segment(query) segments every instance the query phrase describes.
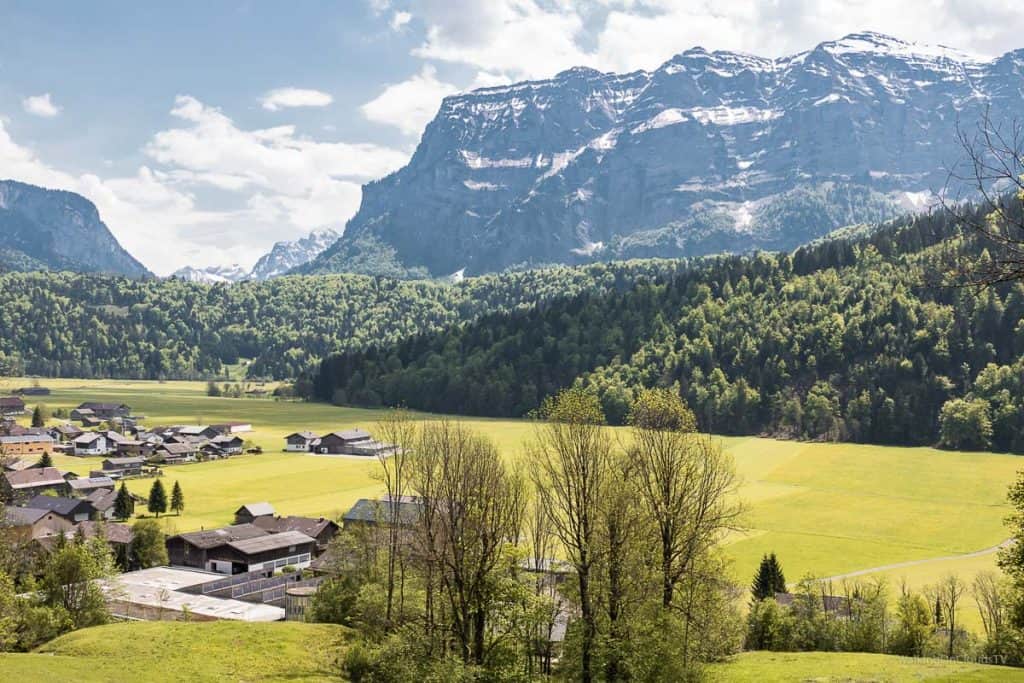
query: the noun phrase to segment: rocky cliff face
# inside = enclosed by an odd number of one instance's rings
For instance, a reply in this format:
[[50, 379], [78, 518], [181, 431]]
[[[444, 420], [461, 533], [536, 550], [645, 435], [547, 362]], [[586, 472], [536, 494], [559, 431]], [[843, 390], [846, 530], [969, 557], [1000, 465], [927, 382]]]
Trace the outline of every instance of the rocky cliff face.
[[307, 272], [350, 271], [447, 274], [464, 269], [471, 274], [520, 265], [642, 255], [678, 256], [760, 248], [787, 249], [846, 224], [875, 220], [918, 207], [947, 180], [946, 168], [959, 157], [954, 137], [958, 121], [972, 126], [989, 106], [995, 119], [1015, 115], [1024, 106], [1024, 49], [987, 61], [941, 47], [912, 44], [876, 33], [859, 33], [780, 60], [691, 48], [654, 70], [617, 75], [578, 67], [547, 80], [483, 89], [445, 99], [407, 167], [364, 187], [361, 207], [338, 242], [303, 269]]
[[330, 228], [311, 232], [307, 237], [294, 241], [283, 241], [275, 243], [272, 250], [259, 259], [248, 276], [252, 279], [263, 280], [282, 275], [291, 270], [307, 263], [314, 259], [329, 247], [340, 237], [340, 233]]
[[80, 195], [69, 192], [46, 189], [10, 180], [0, 180], [0, 270], [29, 270], [44, 269], [115, 273], [133, 277], [143, 277], [151, 275], [145, 267], [125, 251], [100, 218], [96, 206]]

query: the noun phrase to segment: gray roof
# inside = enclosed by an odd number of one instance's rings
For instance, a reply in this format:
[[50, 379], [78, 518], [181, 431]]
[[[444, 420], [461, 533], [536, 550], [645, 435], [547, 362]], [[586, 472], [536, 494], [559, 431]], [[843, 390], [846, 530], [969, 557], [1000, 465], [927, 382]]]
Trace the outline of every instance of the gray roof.
[[41, 510], [51, 511], [61, 515], [71, 514], [81, 507], [85, 507], [89, 509], [94, 509], [90, 502], [83, 499], [79, 499], [49, 496], [43, 495], [37, 495], [29, 501], [26, 507]]
[[112, 489], [96, 489], [89, 494], [86, 498], [98, 511], [105, 512], [114, 506], [118, 494]]
[[185, 443], [167, 443], [161, 445], [156, 449], [159, 451], [163, 451], [172, 455], [186, 455], [196, 453], [196, 448], [193, 444]]
[[136, 464], [140, 465], [145, 463], [145, 459], [141, 457], [116, 457], [106, 459], [102, 462], [117, 466], [135, 465]]
[[327, 438], [327, 436], [334, 436], [345, 441], [358, 441], [367, 440], [371, 438], [370, 434], [364, 430], [358, 429], [350, 429], [348, 430], [338, 431], [332, 432], [324, 437], [322, 438]]
[[86, 432], [81, 435], [75, 438], [74, 441], [75, 444], [84, 444], [91, 443], [97, 440], [102, 437], [106, 438], [105, 435], [97, 432]]
[[290, 440], [294, 437], [298, 437], [308, 441], [318, 438], [316, 434], [310, 431], [302, 431], [290, 434], [285, 437], [286, 440]]
[[50, 512], [48, 510], [33, 508], [24, 508], [8, 506], [4, 510], [6, 523], [11, 526], [25, 526], [33, 524]]
[[[343, 521], [347, 522], [382, 523], [387, 523], [391, 513], [392, 504], [385, 501], [379, 501], [367, 499], [361, 499], [343, 516]], [[417, 501], [404, 500], [397, 503], [397, 513], [398, 523], [402, 526], [411, 526], [417, 522], [422, 512], [422, 504]]]
[[67, 481], [72, 490], [87, 490], [101, 488], [114, 488], [114, 482], [110, 477], [103, 476], [99, 477], [91, 477], [74, 479]]
[[250, 555], [262, 552], [280, 549], [304, 544], [315, 543], [315, 539], [303, 533], [296, 531], [286, 531], [280, 533], [246, 539], [228, 543], [229, 546], [243, 553]]
[[217, 529], [183, 533], [176, 536], [194, 546], [207, 549], [225, 545], [231, 542], [268, 535], [266, 531], [251, 524], [240, 524]]
[[28, 433], [26, 434], [11, 436], [0, 436], [0, 444], [33, 443], [53, 443], [53, 438], [47, 434]]
[[259, 502], [244, 505], [234, 512], [236, 515], [247, 510], [250, 515], [256, 517], [275, 514], [275, 508], [268, 502]]
[[281, 533], [287, 531], [298, 531], [314, 538], [320, 534], [326, 528], [331, 526], [338, 527], [333, 521], [322, 517], [316, 518], [294, 516], [286, 517], [261, 517], [254, 520], [253, 524], [272, 533]]

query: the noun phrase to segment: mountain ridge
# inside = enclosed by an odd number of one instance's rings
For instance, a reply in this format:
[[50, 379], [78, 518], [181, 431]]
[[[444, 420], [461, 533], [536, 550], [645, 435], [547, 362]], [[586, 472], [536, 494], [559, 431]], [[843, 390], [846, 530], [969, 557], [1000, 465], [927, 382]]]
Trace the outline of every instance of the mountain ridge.
[[[989, 107], [997, 117], [1024, 105], [1024, 49], [987, 59], [944, 47], [911, 43], [877, 33], [860, 31], [778, 59], [695, 47], [679, 53], [654, 70], [615, 74], [577, 66], [551, 78], [480, 89], [445, 98], [406, 167], [364, 186], [362, 204], [339, 241], [297, 272], [357, 272], [437, 276], [459, 271], [478, 273], [514, 267], [649, 255], [671, 257], [756, 249], [790, 249], [843, 225], [828, 219], [830, 204], [818, 200], [832, 193], [848, 203], [831, 208], [851, 224], [891, 218], [944, 185], [958, 120], [974, 121]], [[796, 207], [789, 199], [800, 190]]]

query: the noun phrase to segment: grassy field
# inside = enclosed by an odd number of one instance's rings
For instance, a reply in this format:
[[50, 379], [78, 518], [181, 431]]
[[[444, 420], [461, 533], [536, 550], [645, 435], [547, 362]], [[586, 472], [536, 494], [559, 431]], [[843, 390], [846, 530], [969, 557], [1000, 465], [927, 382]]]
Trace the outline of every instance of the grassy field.
[[[790, 442], [756, 438], [722, 438], [722, 444], [733, 456], [744, 482], [740, 495], [747, 504], [746, 531], [727, 540], [735, 575], [746, 583], [763, 553], [776, 551], [791, 582], [806, 574], [828, 576], [901, 562], [960, 555], [996, 545], [1007, 537], [1002, 521], [1008, 512], [1004, 493], [1023, 463], [1013, 456], [978, 453], [954, 453], [932, 449]], [[357, 499], [380, 492], [376, 462], [355, 458], [336, 458], [282, 453], [284, 435], [304, 428], [320, 433], [345, 427], [373, 428], [380, 412], [306, 403], [206, 397], [203, 383], [60, 380], [46, 380], [54, 395], [44, 399], [48, 406], [70, 408], [85, 400], [123, 401], [148, 417], [148, 424], [192, 423], [237, 420], [252, 422], [256, 431], [246, 436], [263, 448], [265, 454], [166, 468], [166, 479], [180, 481], [188, 501], [185, 514], [165, 518], [168, 532], [229, 524], [233, 510], [243, 503], [268, 500], [283, 514], [339, 516]], [[464, 419], [469, 426], [489, 436], [511, 462], [519, 459], [535, 428], [523, 420]], [[905, 575], [912, 586], [930, 583], [951, 569], [968, 579], [979, 569], [994, 565], [994, 554], [977, 558], [954, 559], [882, 572], [895, 582]], [[83, 474], [99, 465], [99, 458], [57, 457], [58, 466]], [[129, 485], [134, 492], [147, 493], [151, 480], [133, 480]], [[26, 380], [6, 380], [0, 391], [24, 385]]]
[[762, 683], [789, 683], [795, 681], [812, 681], [816, 683], [894, 683], [928, 681], [936, 683], [968, 683], [1024, 681], [1024, 670], [1003, 667], [929, 659], [917, 659], [885, 655], [850, 653], [782, 653], [757, 652], [743, 654], [726, 663], [710, 666], [710, 679], [723, 683], [755, 681]]
[[81, 630], [58, 638], [30, 654], [0, 654], [0, 681], [75, 681], [88, 682], [133, 681], [338, 681], [337, 659], [344, 646], [345, 628], [323, 624], [214, 622], [206, 623], [153, 622], [129, 622]]

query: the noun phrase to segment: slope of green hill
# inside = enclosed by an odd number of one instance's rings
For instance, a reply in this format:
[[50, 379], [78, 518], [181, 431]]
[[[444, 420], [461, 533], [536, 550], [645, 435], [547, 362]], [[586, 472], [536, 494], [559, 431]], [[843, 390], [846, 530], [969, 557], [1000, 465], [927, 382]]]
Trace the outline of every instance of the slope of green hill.
[[293, 623], [246, 623], [222, 621], [203, 623], [160, 622], [130, 622], [85, 629], [62, 636], [29, 654], [0, 654], [0, 681], [67, 681], [107, 683], [114, 681], [320, 681], [337, 680], [341, 672], [337, 660], [344, 647], [346, 629], [333, 625]]

